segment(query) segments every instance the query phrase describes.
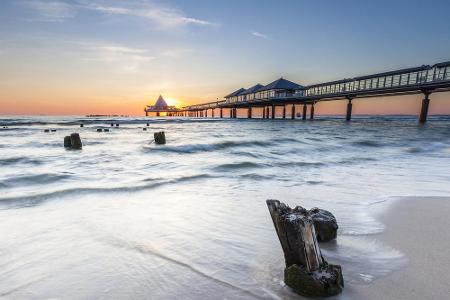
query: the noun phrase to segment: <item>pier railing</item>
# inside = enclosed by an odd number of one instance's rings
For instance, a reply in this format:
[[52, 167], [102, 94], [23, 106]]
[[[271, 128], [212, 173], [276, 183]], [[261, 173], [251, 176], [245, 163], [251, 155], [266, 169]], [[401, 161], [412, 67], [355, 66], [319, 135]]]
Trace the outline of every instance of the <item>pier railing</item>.
[[450, 89], [450, 61], [431, 66], [425, 65], [418, 67], [387, 72], [323, 83], [310, 85], [297, 90], [291, 94], [286, 92], [266, 94], [256, 93], [248, 99], [241, 99], [238, 101], [228, 102], [224, 100], [188, 106], [184, 107], [183, 110], [192, 111], [228, 107], [252, 105], [265, 104], [269, 102], [282, 103], [309, 103], [319, 101], [342, 99], [350, 99], [361, 97], [380, 96], [390, 94], [399, 94], [423, 92], [426, 93], [439, 89]]
[[371, 91], [384, 90], [403, 88], [414, 89], [427, 88], [430, 84], [434, 84], [446, 81], [450, 81], [450, 61], [432, 66], [424, 66], [376, 74], [337, 81], [318, 84], [307, 86], [304, 91], [304, 97], [325, 96], [340, 94], [349, 94], [354, 93], [356, 97], [358, 93]]

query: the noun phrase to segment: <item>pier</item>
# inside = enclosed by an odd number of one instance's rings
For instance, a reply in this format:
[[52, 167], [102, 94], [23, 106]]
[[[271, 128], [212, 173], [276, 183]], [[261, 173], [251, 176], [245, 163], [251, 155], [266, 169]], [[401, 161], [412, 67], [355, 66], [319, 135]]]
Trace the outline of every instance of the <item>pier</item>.
[[229, 118], [237, 118], [237, 109], [247, 109], [247, 118], [252, 119], [254, 108], [259, 108], [263, 110], [262, 119], [275, 119], [277, 110], [282, 110], [282, 118], [286, 119], [289, 109], [291, 120], [300, 117], [304, 120], [308, 118], [307, 114], [309, 106], [309, 119], [314, 119], [315, 111], [315, 104], [323, 101], [348, 100], [345, 118], [348, 122], [352, 119], [353, 100], [377, 97], [395, 96], [417, 94], [423, 94], [422, 106], [419, 115], [419, 122], [424, 124], [427, 120], [430, 98], [430, 94], [450, 91], [450, 61], [436, 64], [398, 70], [310, 85], [304, 86], [282, 78], [266, 85], [258, 84], [247, 89], [241, 88], [226, 96], [224, 100], [215, 101], [187, 106], [180, 109], [178, 115], [189, 117], [213, 117], [216, 109], [220, 110], [219, 117], [224, 118], [223, 110], [229, 110]]

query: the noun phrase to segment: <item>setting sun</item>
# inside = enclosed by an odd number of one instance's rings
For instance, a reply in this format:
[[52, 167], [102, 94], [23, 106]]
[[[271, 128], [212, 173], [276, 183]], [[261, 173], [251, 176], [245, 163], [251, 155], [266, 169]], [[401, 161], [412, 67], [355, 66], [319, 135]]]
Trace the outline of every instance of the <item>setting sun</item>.
[[178, 107], [180, 106], [180, 102], [179, 100], [174, 98], [168, 97], [169, 98], [164, 98], [166, 102], [169, 106], [174, 106]]

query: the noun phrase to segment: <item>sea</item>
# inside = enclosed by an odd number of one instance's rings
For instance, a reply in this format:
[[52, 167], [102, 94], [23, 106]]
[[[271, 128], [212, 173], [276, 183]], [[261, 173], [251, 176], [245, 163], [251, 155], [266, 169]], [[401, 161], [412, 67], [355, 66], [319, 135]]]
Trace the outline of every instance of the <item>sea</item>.
[[[283, 283], [284, 258], [266, 203], [266, 199], [277, 199], [292, 206], [317, 207], [329, 210], [336, 216], [339, 226], [337, 240], [320, 245], [325, 261], [342, 266], [346, 288], [339, 299], [352, 298], [346, 291], [355, 285], [367, 285], [406, 266], [408, 261], [401, 251], [383, 243], [377, 238], [385, 229], [374, 213], [401, 197], [450, 196], [450, 116], [431, 116], [426, 124], [419, 126], [416, 116], [355, 116], [350, 123], [337, 116], [319, 116], [314, 120], [283, 120], [157, 117], [0, 116], [0, 298], [9, 299], [300, 299]], [[65, 149], [63, 138], [75, 132], [81, 135], [83, 150]], [[165, 131], [167, 143], [159, 146], [153, 142], [153, 133]], [[100, 128], [110, 132], [96, 132]]]

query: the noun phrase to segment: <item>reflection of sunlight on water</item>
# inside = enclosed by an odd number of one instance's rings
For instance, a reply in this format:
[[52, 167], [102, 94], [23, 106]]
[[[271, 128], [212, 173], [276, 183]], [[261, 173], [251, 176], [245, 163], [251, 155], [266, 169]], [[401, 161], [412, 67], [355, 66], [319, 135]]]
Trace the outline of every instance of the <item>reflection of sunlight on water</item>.
[[[339, 120], [311, 122], [245, 121], [160, 119], [122, 119], [120, 127], [113, 127], [109, 133], [96, 133], [95, 128], [108, 126], [111, 121], [106, 120], [79, 128], [79, 120], [63, 120], [65, 124], [10, 125], [14, 129], [0, 132], [0, 235], [2, 239], [0, 250], [0, 296], [20, 298], [131, 298], [210, 298], [218, 295], [222, 298], [297, 298], [283, 283], [283, 254], [265, 204], [267, 198], [278, 198], [292, 206], [322, 207], [336, 214], [340, 228], [337, 242], [322, 245], [323, 255], [329, 262], [342, 264], [346, 283], [353, 284], [369, 283], [404, 265], [406, 260], [398, 251], [378, 242], [373, 234], [383, 232], [383, 225], [373, 218], [372, 211], [389, 202], [392, 195], [448, 195], [449, 121], [436, 122], [430, 130], [416, 131], [416, 120], [398, 122], [370, 120], [370, 129], [357, 121], [345, 125]], [[66, 151], [62, 146], [62, 136], [79, 131], [86, 147], [80, 152]], [[166, 130], [167, 146], [150, 145], [153, 131]], [[56, 134], [43, 134], [43, 128], [58, 128]], [[151, 123], [147, 132], [141, 130], [146, 122]]]

